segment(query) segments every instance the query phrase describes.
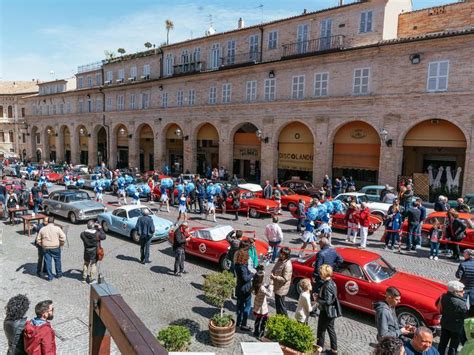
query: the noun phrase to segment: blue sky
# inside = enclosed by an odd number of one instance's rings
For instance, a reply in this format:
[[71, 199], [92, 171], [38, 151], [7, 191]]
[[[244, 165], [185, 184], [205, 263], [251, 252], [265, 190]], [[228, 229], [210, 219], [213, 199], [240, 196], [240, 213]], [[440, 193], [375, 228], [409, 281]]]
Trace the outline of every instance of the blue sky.
[[[167, 18], [172, 19], [176, 28], [170, 34], [170, 42], [176, 42], [194, 37], [200, 37], [209, 26], [209, 15], [212, 15], [214, 27], [218, 32], [236, 28], [238, 19], [241, 15], [248, 25], [299, 14], [305, 9], [312, 11], [337, 5], [337, 0], [246, 0], [232, 1], [228, 0], [194, 1], [176, 0], [170, 1], [154, 0], [0, 0], [0, 80], [30, 80], [34, 78], [45, 80], [71, 77], [76, 72], [77, 66], [101, 60], [104, 56], [104, 50], [116, 51], [120, 47], [125, 48], [129, 54], [144, 49], [143, 44], [148, 41], [158, 45], [166, 40], [166, 33], [164, 23]], [[435, 6], [455, 1], [433, 0], [413, 0], [413, 9]], [[258, 7], [259, 3], [263, 5], [263, 10]]]

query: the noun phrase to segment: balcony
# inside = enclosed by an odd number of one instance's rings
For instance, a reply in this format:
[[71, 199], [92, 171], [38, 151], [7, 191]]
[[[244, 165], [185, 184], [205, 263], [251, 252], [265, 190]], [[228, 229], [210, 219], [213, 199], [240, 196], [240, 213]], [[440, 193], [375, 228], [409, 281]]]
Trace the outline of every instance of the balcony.
[[221, 60], [220, 68], [242, 66], [255, 64], [259, 62], [261, 57], [260, 52], [249, 52], [247, 53], [238, 54], [222, 57], [220, 58]]
[[78, 74], [86, 72], [94, 71], [100, 69], [101, 69], [102, 65], [103, 65], [103, 61], [98, 61], [100, 62], [96, 62], [80, 66], [78, 66], [77, 73]]
[[283, 58], [303, 56], [321, 52], [326, 52], [342, 50], [344, 47], [344, 35], [335, 35], [337, 36], [324, 37], [306, 41], [302, 41], [283, 45]]
[[203, 61], [199, 61], [197, 62], [193, 62], [181, 64], [174, 65], [173, 68], [173, 76], [177, 76], [191, 74], [200, 72], [204, 70], [205, 66], [205, 62]]

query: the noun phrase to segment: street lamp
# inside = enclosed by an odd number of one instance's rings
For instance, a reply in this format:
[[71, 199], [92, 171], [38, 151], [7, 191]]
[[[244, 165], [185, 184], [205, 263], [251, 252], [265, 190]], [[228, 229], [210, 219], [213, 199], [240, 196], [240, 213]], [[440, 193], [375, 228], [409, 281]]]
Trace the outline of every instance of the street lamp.
[[120, 135], [124, 136], [125, 134], [126, 133], [124, 128], [122, 128], [124, 127], [120, 128], [119, 133]]
[[379, 133], [382, 140], [386, 145], [386, 146], [391, 147], [392, 145], [392, 139], [388, 139], [389, 135], [388, 131], [384, 128], [382, 128]]
[[257, 129], [257, 131], [255, 133], [257, 137], [259, 140], [265, 142], [263, 143], [268, 143], [269, 141], [269, 137], [263, 137], [263, 132], [259, 129]]

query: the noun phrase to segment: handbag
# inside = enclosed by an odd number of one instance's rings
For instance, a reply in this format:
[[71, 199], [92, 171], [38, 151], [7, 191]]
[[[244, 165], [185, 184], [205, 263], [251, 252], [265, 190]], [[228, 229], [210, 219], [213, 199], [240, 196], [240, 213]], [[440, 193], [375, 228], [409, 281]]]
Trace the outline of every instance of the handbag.
[[99, 238], [97, 235], [97, 243], [98, 241], [97, 250], [97, 261], [102, 261], [105, 255], [105, 253], [104, 249], [101, 245], [101, 243]]

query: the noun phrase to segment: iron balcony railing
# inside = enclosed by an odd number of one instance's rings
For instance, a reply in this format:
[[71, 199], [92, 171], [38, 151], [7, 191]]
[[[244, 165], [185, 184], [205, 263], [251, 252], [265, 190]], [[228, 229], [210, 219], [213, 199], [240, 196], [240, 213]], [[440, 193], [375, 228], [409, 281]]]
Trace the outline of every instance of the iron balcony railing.
[[103, 61], [99, 61], [99, 62], [90, 63], [85, 65], [79, 66], [78, 65], [77, 72], [78, 74], [81, 73], [98, 70], [99, 69], [102, 67], [103, 63]]
[[181, 75], [191, 73], [195, 73], [203, 71], [205, 68], [205, 62], [203, 61], [200, 61], [196, 62], [184, 63], [178, 64], [173, 66], [173, 75]]
[[335, 50], [339, 50], [344, 48], [344, 35], [334, 35], [336, 36], [323, 37], [310, 40], [297, 42], [283, 45], [283, 57], [297, 56], [320, 52], [325, 51]]
[[245, 64], [248, 64], [260, 62], [261, 57], [261, 53], [258, 51], [254, 51], [245, 53], [238, 54], [234, 54], [221, 57], [221, 62], [220, 67], [233, 66]]

